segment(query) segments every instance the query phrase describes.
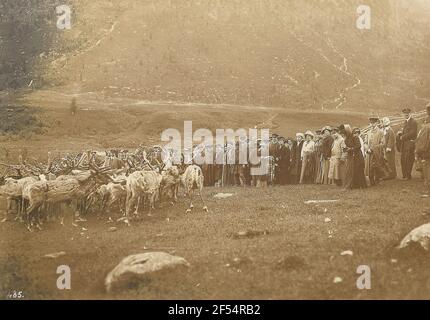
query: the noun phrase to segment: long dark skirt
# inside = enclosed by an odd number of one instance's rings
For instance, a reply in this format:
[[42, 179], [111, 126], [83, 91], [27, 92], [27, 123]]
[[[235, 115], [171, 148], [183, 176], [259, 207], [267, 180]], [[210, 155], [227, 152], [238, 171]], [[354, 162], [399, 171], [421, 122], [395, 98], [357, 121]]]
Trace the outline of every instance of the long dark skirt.
[[276, 168], [280, 168], [278, 170], [278, 183], [281, 185], [286, 185], [289, 181], [289, 167], [286, 165], [281, 165]]
[[367, 186], [366, 179], [364, 173], [364, 162], [359, 159], [355, 158], [352, 156], [348, 156], [346, 163], [345, 173], [344, 188], [347, 189], [351, 189], [366, 188]]

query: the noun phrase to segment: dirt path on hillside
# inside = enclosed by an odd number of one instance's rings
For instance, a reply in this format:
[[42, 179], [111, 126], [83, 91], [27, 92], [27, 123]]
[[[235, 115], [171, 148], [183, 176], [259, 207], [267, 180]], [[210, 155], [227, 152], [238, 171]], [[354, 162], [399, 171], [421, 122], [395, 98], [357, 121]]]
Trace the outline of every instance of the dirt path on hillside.
[[[162, 100], [151, 100], [129, 97], [116, 97], [98, 92], [72, 92], [72, 88], [59, 88], [63, 91], [51, 90], [40, 90], [31, 92], [23, 96], [20, 100], [30, 105], [53, 108], [63, 108], [68, 106], [73, 98], [76, 98], [83, 107], [100, 108], [137, 107], [147, 107], [176, 108], [180, 107], [187, 108], [226, 110], [230, 111], [235, 110], [272, 112], [311, 113], [316, 114], [322, 111], [309, 110], [305, 109], [299, 110], [292, 110], [284, 107], [280, 107], [259, 105], [239, 105], [223, 103], [216, 104], [212, 103], [189, 102]], [[357, 116], [361, 116], [365, 114], [360, 111], [323, 110], [325, 114], [341, 114]]]

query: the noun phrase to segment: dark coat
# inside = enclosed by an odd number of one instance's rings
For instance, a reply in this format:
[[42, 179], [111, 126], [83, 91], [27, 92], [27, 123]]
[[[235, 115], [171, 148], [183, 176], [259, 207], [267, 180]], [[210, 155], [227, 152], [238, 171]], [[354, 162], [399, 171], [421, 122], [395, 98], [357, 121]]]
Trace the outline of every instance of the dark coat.
[[333, 138], [330, 134], [329, 136], [324, 137], [322, 140], [322, 153], [323, 157], [325, 160], [329, 160], [331, 156], [331, 151], [334, 139]]
[[348, 135], [345, 139], [345, 143], [347, 151], [347, 157], [345, 173], [344, 188], [349, 189], [363, 188], [367, 187], [364, 172], [364, 159], [363, 155], [361, 151], [361, 144], [359, 138], [352, 135]]
[[279, 148], [278, 159], [278, 165], [280, 168], [288, 170], [290, 166], [290, 150], [287, 146], [283, 145], [282, 144]]
[[295, 141], [292, 154], [292, 160], [290, 174], [293, 175], [300, 176], [301, 168], [301, 153], [304, 141], [303, 139], [298, 145]]
[[430, 160], [430, 122], [425, 124], [424, 124], [418, 136], [416, 144], [416, 152], [417, 156], [423, 159], [425, 159]]
[[289, 178], [290, 161], [291, 157], [290, 154], [290, 150], [287, 146], [283, 145], [280, 145], [279, 148], [278, 153], [278, 157], [277, 166], [275, 172], [277, 183], [284, 185], [288, 182]]
[[415, 147], [415, 139], [417, 138], [418, 130], [418, 126], [417, 121], [412, 118], [411, 118], [407, 121], [405, 121], [401, 137], [401, 144], [400, 148], [402, 153], [404, 152], [413, 151]]

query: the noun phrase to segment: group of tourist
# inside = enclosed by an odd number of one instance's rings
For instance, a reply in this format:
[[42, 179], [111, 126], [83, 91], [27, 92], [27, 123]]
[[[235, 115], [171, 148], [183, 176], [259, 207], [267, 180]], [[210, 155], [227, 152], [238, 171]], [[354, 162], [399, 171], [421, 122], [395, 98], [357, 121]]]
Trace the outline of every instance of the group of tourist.
[[[425, 180], [430, 182], [430, 106], [426, 109], [429, 115], [425, 121], [418, 135], [418, 122], [412, 118], [411, 110], [407, 108], [402, 110], [405, 120], [402, 128], [396, 133], [391, 126], [390, 119], [386, 117], [381, 119], [375, 116], [369, 118], [370, 128], [364, 133], [358, 128], [345, 124], [338, 126], [326, 126], [314, 132], [309, 130], [303, 133], [297, 133], [295, 138], [285, 138], [273, 133], [269, 141], [258, 141], [258, 149], [268, 148], [270, 157], [266, 162], [268, 167], [265, 174], [252, 174], [252, 165], [239, 164], [227, 165], [202, 165], [206, 185], [258, 185], [277, 184], [281, 185], [292, 184], [332, 184], [348, 189], [358, 189], [379, 184], [380, 180], [388, 180], [397, 178], [396, 159], [396, 149], [401, 155], [400, 161], [402, 178], [406, 180], [411, 179], [414, 162], [418, 164], [417, 170], [421, 171]], [[245, 141], [238, 141], [236, 150]]]

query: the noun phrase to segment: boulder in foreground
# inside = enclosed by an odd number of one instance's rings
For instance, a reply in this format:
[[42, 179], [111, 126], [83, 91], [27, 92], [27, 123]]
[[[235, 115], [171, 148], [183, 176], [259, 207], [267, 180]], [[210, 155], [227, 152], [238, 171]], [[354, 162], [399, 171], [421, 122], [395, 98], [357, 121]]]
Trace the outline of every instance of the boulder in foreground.
[[417, 243], [421, 245], [421, 247], [428, 251], [430, 248], [430, 223], [429, 223], [422, 225], [414, 229], [407, 235], [405, 237], [397, 248], [401, 249], [406, 247], [410, 245], [412, 243]]
[[128, 256], [121, 261], [107, 276], [105, 280], [105, 284], [107, 292], [110, 292], [115, 284], [120, 282], [128, 275], [132, 274], [140, 276], [148, 275], [154, 272], [169, 268], [180, 266], [184, 266], [189, 267], [190, 265], [183, 257], [174, 256], [164, 252], [147, 252]]

